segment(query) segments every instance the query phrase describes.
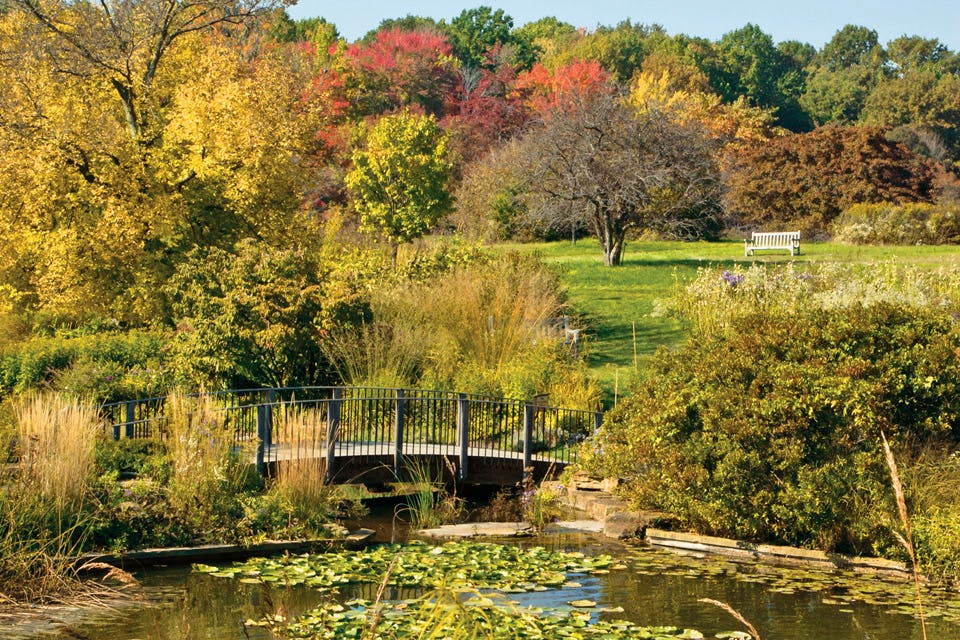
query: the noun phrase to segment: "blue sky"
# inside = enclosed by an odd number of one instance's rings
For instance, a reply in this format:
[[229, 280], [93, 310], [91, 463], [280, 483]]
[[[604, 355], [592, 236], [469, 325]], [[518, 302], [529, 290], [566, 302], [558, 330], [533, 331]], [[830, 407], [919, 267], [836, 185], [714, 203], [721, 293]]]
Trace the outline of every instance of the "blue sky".
[[844, 0], [795, 0], [791, 2], [772, 0], [731, 0], [727, 2], [703, 0], [554, 0], [550, 2], [477, 0], [471, 3], [454, 0], [385, 1], [363, 0], [301, 0], [287, 11], [295, 18], [321, 16], [334, 23], [345, 38], [354, 40], [376, 26], [381, 19], [411, 14], [450, 19], [463, 9], [484, 5], [502, 9], [513, 17], [515, 26], [549, 15], [592, 30], [598, 24], [613, 25], [627, 17], [636, 22], [662, 24], [670, 34], [683, 33], [715, 39], [749, 22], [756, 24], [776, 40], [801, 40], [820, 47], [844, 24], [859, 24], [875, 29], [883, 43], [904, 34], [938, 38], [954, 51], [960, 49], [960, 0], [878, 0], [866, 1]]

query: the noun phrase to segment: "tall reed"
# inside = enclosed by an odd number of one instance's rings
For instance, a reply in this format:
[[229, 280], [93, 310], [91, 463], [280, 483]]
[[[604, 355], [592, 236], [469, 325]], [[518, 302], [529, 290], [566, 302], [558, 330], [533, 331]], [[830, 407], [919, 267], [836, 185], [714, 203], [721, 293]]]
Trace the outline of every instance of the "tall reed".
[[171, 469], [170, 487], [172, 499], [176, 505], [202, 516], [214, 505], [238, 489], [243, 482], [249, 461], [243, 448], [234, 445], [234, 431], [226, 420], [225, 412], [217, 408], [209, 395], [189, 396], [173, 394], [166, 400], [164, 428]]
[[[430, 466], [429, 463], [415, 459], [406, 459], [404, 465], [407, 470], [407, 479], [413, 486], [414, 490], [405, 497], [406, 505], [398, 507], [397, 514], [405, 512], [409, 515], [412, 526], [417, 529], [432, 528], [455, 521], [463, 512], [463, 502], [455, 493], [447, 492], [443, 479], [443, 471]], [[453, 473], [452, 463], [444, 457], [444, 463], [449, 473]]]
[[271, 478], [270, 491], [288, 501], [297, 513], [328, 509], [334, 496], [325, 480], [325, 470], [321, 463], [320, 450], [324, 446], [326, 435], [326, 417], [321, 411], [290, 405], [278, 407], [274, 414], [273, 440], [281, 449]]
[[880, 434], [893, 488], [899, 516], [904, 529], [903, 534], [894, 531], [895, 536], [907, 552], [910, 560], [914, 581], [919, 615], [923, 639], [926, 640], [927, 636], [920, 583], [920, 572], [913, 540], [913, 536], [903, 487], [895, 458], [883, 431], [881, 430]]
[[95, 408], [76, 399], [54, 394], [30, 395], [17, 405], [15, 411], [22, 480], [28, 488], [50, 498], [58, 510], [64, 510], [80, 501], [92, 475], [94, 466], [94, 450], [97, 437], [103, 433], [104, 427]]
[[91, 585], [78, 580], [72, 559], [83, 550], [91, 523], [91, 509], [87, 494], [93, 473], [95, 441], [103, 432], [103, 425], [95, 409], [75, 398], [52, 394], [38, 394], [25, 397], [15, 404], [14, 412], [19, 463], [0, 483], [0, 602], [46, 602], [69, 601], [91, 595]]

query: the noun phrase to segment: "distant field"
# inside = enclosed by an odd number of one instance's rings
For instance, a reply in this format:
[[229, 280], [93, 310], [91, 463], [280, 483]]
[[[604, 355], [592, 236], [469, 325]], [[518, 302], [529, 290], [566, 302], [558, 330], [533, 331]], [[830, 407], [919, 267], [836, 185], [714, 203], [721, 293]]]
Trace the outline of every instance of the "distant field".
[[892, 260], [931, 265], [960, 264], [960, 246], [861, 247], [822, 243], [802, 243], [802, 255], [792, 257], [785, 251], [762, 252], [753, 258], [744, 259], [742, 242], [631, 242], [626, 246], [622, 266], [613, 268], [603, 266], [601, 253], [597, 241], [588, 239], [573, 245], [568, 241], [563, 242], [497, 245], [498, 249], [538, 253], [549, 263], [560, 265], [572, 309], [586, 324], [588, 361], [592, 373], [603, 385], [609, 398], [624, 391], [637, 371], [642, 370], [647, 359], [661, 345], [671, 346], [683, 340], [686, 334], [679, 322], [669, 318], [652, 316], [655, 300], [668, 298], [673, 287], [695, 276], [698, 267], [709, 266], [731, 267], [736, 264], [802, 262], [867, 262]]

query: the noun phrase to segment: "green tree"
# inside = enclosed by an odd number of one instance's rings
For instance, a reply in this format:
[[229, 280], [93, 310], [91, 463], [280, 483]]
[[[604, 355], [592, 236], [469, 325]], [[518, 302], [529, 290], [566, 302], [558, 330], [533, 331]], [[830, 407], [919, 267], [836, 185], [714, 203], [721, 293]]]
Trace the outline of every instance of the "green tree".
[[466, 67], [490, 67], [486, 54], [497, 46], [514, 48], [513, 57], [522, 67], [529, 67], [534, 61], [533, 51], [529, 44], [513, 35], [513, 19], [501, 9], [494, 10], [487, 6], [482, 6], [464, 10], [447, 25], [442, 25], [456, 55]]
[[886, 53], [880, 45], [876, 31], [863, 26], [852, 25], [848, 24], [836, 32], [830, 41], [826, 43], [817, 57], [817, 64], [831, 71], [862, 65], [875, 69], [880, 69], [886, 61]]
[[757, 25], [749, 24], [742, 28], [725, 34], [717, 44], [720, 66], [711, 76], [711, 82], [718, 93], [728, 102], [732, 102], [740, 96], [746, 96], [754, 105], [766, 108], [776, 108], [780, 124], [792, 130], [808, 129], [797, 99], [803, 92], [803, 77], [790, 58], [785, 57], [774, 44], [771, 36], [765, 33]]
[[863, 65], [854, 65], [849, 67], [833, 70], [824, 67], [816, 68], [809, 76], [806, 83], [806, 91], [800, 99], [800, 103], [816, 125], [835, 124], [852, 124], [858, 121], [867, 99], [880, 77], [879, 73]]
[[269, 36], [276, 41], [285, 43], [310, 42], [318, 45], [324, 44], [329, 46], [340, 37], [335, 25], [320, 17], [313, 17], [293, 20], [284, 9], [277, 9], [268, 30]]
[[777, 48], [784, 57], [787, 58], [794, 67], [802, 69], [808, 66], [813, 60], [816, 55], [816, 49], [808, 43], [793, 40], [780, 42], [777, 44]]
[[901, 73], [925, 67], [932, 67], [941, 68], [945, 66], [954, 66], [953, 71], [956, 71], [956, 56], [936, 38], [924, 38], [920, 36], [910, 36], [904, 35], [889, 42], [887, 48], [890, 63]]
[[419, 237], [430, 229], [451, 206], [451, 195], [448, 186], [453, 166], [448, 151], [448, 138], [439, 128], [434, 118], [406, 112], [381, 118], [368, 134], [366, 148], [353, 153], [354, 168], [346, 175], [346, 183], [359, 217], [361, 230], [382, 234], [393, 246], [394, 256], [398, 245]]
[[549, 16], [526, 24], [514, 30], [513, 35], [519, 40], [525, 43], [533, 53], [537, 62], [542, 55], [552, 56], [561, 48], [567, 45], [577, 37], [577, 30], [572, 24], [561, 21], [555, 17]]

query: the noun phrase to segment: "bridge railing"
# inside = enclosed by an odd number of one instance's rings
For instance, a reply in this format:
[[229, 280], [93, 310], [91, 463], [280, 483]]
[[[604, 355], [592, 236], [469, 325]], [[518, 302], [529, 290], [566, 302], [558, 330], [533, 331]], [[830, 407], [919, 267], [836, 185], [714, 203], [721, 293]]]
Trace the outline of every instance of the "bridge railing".
[[[235, 446], [250, 448], [257, 467], [264, 473], [270, 465], [289, 460], [309, 458], [325, 461], [328, 477], [334, 476], [339, 462], [349, 458], [353, 463], [383, 464], [384, 459], [391, 460], [394, 471], [399, 477], [407, 457], [444, 456], [456, 460], [459, 477], [466, 480], [471, 460], [488, 463], [506, 460], [521, 461], [525, 469], [537, 461], [564, 465], [576, 460], [577, 445], [599, 426], [602, 413], [546, 406], [529, 402], [453, 392], [371, 387], [303, 387], [250, 389], [199, 394], [190, 397], [205, 404], [204, 410], [216, 414], [221, 423], [232, 431]], [[166, 398], [146, 398], [106, 404], [101, 407], [114, 438], [165, 437], [168, 405]]]

